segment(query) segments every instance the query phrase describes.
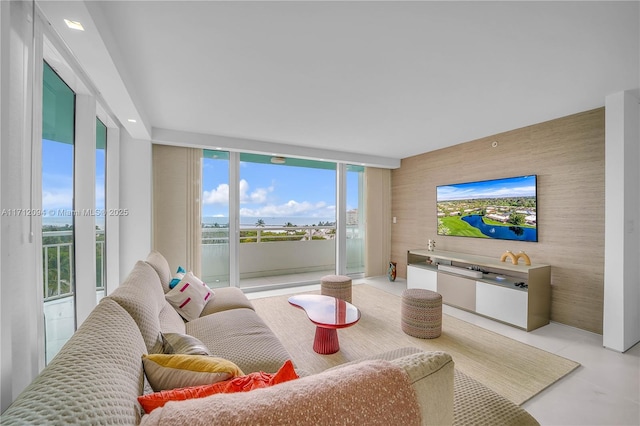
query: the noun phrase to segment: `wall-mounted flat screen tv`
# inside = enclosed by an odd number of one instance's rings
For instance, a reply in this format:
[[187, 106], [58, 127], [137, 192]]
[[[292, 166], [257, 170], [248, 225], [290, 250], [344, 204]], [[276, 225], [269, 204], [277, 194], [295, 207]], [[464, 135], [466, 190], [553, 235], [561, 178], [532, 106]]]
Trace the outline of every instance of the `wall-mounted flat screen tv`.
[[537, 175], [523, 176], [437, 186], [437, 216], [438, 224], [437, 231], [438, 235], [470, 237], [538, 242], [537, 225]]

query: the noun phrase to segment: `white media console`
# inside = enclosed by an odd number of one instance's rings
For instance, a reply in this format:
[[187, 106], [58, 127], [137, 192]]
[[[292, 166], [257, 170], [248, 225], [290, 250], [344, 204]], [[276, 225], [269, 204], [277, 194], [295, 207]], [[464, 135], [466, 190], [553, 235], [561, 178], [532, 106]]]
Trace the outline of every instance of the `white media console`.
[[524, 265], [521, 259], [518, 265], [513, 265], [509, 257], [504, 263], [497, 258], [437, 250], [416, 249], [407, 251], [407, 288], [422, 288], [439, 292], [443, 298], [443, 303], [472, 312], [530, 331], [549, 323], [551, 295], [549, 265]]

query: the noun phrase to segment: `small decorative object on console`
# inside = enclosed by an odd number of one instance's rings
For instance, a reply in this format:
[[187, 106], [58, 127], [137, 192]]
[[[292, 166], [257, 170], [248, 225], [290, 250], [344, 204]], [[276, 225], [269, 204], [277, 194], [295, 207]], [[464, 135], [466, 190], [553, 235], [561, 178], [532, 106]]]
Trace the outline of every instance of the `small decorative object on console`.
[[530, 266], [531, 262], [529, 257], [525, 252], [521, 251], [517, 254], [513, 254], [510, 250], [507, 250], [501, 257], [500, 261], [505, 262], [506, 258], [509, 257], [514, 265], [518, 265], [518, 262], [520, 258], [524, 258], [525, 265]]
[[392, 261], [390, 263], [389, 261], [388, 276], [389, 281], [394, 282], [396, 278], [397, 270], [397, 263]]
[[530, 266], [531, 264], [530, 258], [529, 257], [525, 252], [521, 251], [516, 255], [516, 257], [517, 259], [522, 258], [524, 259], [525, 265]]
[[428, 251], [433, 251], [435, 250], [435, 246], [436, 244], [435, 240], [428, 239]]
[[509, 257], [514, 265], [517, 265], [518, 263], [518, 258], [509, 250], [508, 250], [504, 253], [503, 253], [500, 259], [501, 262], [505, 262], [506, 258]]

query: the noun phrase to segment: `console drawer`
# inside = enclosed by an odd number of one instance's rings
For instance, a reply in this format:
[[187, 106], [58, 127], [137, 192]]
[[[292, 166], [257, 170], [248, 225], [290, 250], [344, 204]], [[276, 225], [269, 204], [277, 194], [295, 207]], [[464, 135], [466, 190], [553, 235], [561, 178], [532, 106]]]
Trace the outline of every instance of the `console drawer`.
[[444, 303], [462, 308], [468, 310], [475, 311], [476, 302], [476, 284], [475, 280], [440, 272], [438, 272], [437, 284], [438, 292], [442, 295]]

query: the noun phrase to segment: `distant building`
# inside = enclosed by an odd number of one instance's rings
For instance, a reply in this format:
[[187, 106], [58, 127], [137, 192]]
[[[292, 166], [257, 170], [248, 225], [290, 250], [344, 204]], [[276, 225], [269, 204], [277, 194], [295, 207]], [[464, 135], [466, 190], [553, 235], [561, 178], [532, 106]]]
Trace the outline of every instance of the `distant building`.
[[485, 216], [490, 219], [504, 223], [508, 222], [509, 216], [502, 215], [496, 214], [489, 214]]
[[346, 224], [349, 225], [357, 225], [358, 223], [358, 209], [351, 209], [353, 210], [348, 210], [346, 213]]

